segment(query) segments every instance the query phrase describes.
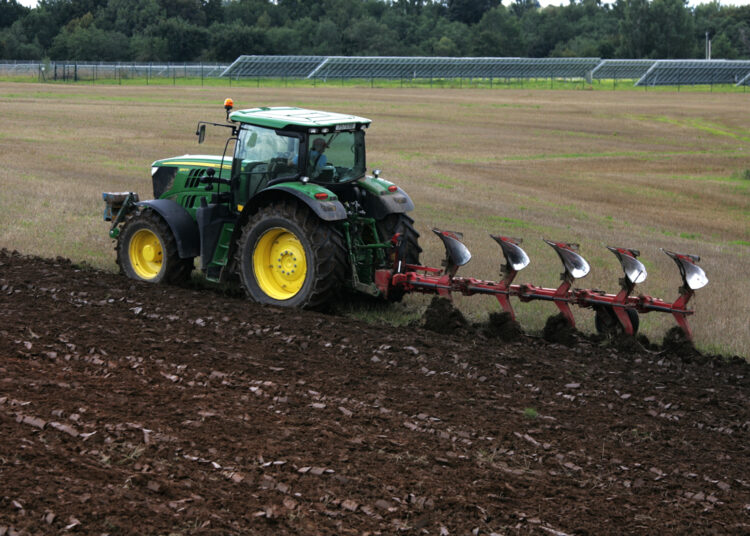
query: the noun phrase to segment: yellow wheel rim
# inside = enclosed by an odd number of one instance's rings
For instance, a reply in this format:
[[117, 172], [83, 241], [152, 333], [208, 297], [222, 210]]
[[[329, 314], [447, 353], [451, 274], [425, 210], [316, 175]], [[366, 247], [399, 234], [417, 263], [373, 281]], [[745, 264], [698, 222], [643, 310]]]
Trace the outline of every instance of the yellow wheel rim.
[[145, 280], [153, 280], [160, 272], [163, 265], [163, 246], [157, 235], [150, 230], [146, 229], [141, 229], [134, 234], [130, 241], [128, 251], [131, 266], [138, 277]]
[[274, 228], [265, 232], [256, 243], [253, 253], [253, 259], [254, 273], [260, 289], [269, 297], [276, 300], [286, 300], [295, 296], [303, 286], [307, 275], [306, 258], [303, 245], [293, 233], [283, 228]]

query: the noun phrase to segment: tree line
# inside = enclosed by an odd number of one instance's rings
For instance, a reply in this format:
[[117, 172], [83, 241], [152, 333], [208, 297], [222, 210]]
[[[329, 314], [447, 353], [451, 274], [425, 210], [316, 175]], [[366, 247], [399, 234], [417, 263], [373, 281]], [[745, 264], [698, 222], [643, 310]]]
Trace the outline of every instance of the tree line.
[[540, 8], [537, 0], [458, 0], [40, 0], [37, 7], [30, 9], [13, 0], [0, 0], [0, 58], [18, 60], [61, 60], [163, 62], [232, 61], [242, 54], [275, 55], [540, 57], [661, 58], [705, 58], [706, 34], [712, 43], [712, 59], [750, 59], [750, 6], [724, 6], [717, 0], [690, 8], [685, 0], [618, 0], [611, 5], [595, 0], [569, 0], [569, 5]]

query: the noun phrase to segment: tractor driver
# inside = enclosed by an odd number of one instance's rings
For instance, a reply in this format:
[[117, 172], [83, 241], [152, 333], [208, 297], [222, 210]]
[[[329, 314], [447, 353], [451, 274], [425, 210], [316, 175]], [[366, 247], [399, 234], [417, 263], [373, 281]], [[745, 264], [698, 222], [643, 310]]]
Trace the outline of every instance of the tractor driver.
[[[308, 173], [313, 177], [317, 176], [327, 163], [327, 157], [324, 153], [328, 145], [324, 138], [320, 137], [314, 139], [312, 142], [312, 147], [309, 154], [308, 163]], [[297, 165], [298, 159], [296, 154], [290, 161], [290, 165]]]
[[323, 153], [328, 146], [324, 138], [315, 138], [313, 141], [308, 164], [309, 169], [313, 170], [315, 174], [327, 164], [327, 157]]

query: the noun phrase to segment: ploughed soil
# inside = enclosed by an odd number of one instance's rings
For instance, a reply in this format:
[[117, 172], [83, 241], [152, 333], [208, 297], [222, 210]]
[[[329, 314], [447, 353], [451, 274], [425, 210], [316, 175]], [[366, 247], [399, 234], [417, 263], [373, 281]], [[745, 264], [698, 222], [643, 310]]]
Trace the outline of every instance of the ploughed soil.
[[512, 337], [493, 337], [499, 329], [478, 329], [452, 319], [450, 335], [418, 328], [391, 328], [318, 313], [264, 307], [214, 291], [139, 284], [117, 275], [77, 267], [64, 259], [48, 260], [1, 251], [0, 256], [0, 534], [459, 534], [750, 534], [750, 369], [743, 359], [702, 356], [683, 344], [659, 350], [578, 339], [569, 346], [509, 331]]

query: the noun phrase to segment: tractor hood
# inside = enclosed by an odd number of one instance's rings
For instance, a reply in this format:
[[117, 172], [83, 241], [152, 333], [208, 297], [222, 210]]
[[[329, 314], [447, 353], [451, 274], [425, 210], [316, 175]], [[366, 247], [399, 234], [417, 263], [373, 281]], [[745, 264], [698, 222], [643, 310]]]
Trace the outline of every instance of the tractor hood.
[[222, 159], [224, 168], [231, 169], [232, 161], [231, 157], [222, 158], [221, 156], [213, 155], [184, 155], [182, 156], [174, 157], [158, 160], [152, 163], [152, 167], [172, 166], [177, 167], [185, 167], [218, 168], [222, 165]]
[[231, 157], [224, 158], [213, 155], [183, 155], [183, 156], [168, 158], [152, 162], [151, 173], [153, 185], [154, 198], [158, 199], [164, 196], [171, 198], [183, 191], [196, 194], [195, 189], [199, 188], [200, 180], [207, 169], [214, 169], [218, 178], [229, 178], [232, 167], [232, 161]]

